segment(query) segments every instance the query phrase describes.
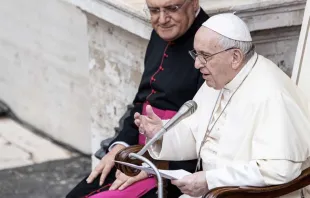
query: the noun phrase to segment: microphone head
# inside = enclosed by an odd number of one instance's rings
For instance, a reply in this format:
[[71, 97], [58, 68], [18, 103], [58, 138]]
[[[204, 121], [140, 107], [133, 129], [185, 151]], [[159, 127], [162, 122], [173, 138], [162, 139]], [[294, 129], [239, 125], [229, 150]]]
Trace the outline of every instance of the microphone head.
[[190, 100], [184, 103], [176, 114], [176, 115], [171, 118], [163, 127], [167, 131], [183, 119], [189, 116], [195, 112], [197, 108], [197, 103], [195, 102], [196, 101]]
[[188, 116], [192, 114], [196, 111], [197, 107], [197, 103], [195, 101], [191, 100], [188, 101], [183, 104], [178, 112], [183, 115], [187, 117]]
[[188, 101], [183, 105], [185, 105], [190, 109], [191, 113], [190, 114], [194, 113], [197, 109], [197, 104], [194, 100], [190, 100]]

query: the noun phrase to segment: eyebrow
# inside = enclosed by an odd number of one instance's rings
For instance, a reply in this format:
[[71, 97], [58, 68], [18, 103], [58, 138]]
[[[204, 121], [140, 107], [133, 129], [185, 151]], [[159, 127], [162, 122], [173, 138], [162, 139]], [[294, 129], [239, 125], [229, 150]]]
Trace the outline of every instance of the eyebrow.
[[[165, 6], [162, 6], [163, 9], [164, 8], [170, 7], [173, 6], [180, 5], [183, 3], [172, 3]], [[156, 9], [161, 8], [161, 7], [148, 6], [147, 4], [148, 9], [149, 8], [151, 8]]]
[[207, 52], [201, 51], [196, 50], [197, 53], [208, 56], [212, 54]]

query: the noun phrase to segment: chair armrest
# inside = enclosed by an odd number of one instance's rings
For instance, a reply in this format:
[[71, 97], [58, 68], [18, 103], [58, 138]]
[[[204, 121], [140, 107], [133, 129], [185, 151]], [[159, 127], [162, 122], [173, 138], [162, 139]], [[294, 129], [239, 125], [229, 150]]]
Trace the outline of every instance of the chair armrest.
[[247, 197], [256, 198], [273, 198], [285, 195], [310, 185], [310, 168], [306, 168], [301, 174], [301, 175], [294, 180], [290, 182], [285, 184], [272, 186], [262, 187], [224, 187], [216, 188], [212, 190], [206, 195], [205, 194], [204, 198], [243, 198]]
[[[142, 165], [143, 161], [142, 161], [138, 159], [133, 159], [129, 157], [130, 153], [137, 153], [145, 146], [141, 145], [135, 145], [131, 146], [124, 148], [117, 153], [115, 157], [115, 161], [120, 161], [128, 163], [133, 164], [140, 166]], [[125, 174], [132, 177], [138, 175], [141, 171], [137, 169], [124, 165], [116, 163], [115, 166], [116, 168]], [[147, 152], [143, 154], [143, 158], [144, 157], [151, 161], [158, 169], [167, 170], [168, 170], [169, 166], [169, 165], [168, 161], [155, 160], [150, 156], [148, 152]]]

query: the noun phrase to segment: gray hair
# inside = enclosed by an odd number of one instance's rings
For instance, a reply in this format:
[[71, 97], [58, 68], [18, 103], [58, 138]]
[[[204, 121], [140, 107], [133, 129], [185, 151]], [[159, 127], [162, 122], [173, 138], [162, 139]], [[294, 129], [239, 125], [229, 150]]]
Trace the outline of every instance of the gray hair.
[[234, 48], [240, 49], [245, 56], [245, 58], [244, 62], [246, 63], [254, 54], [255, 50], [254, 51], [254, 46], [252, 42], [243, 41], [239, 41], [228, 38], [222, 35], [219, 35], [219, 40], [218, 42], [221, 47], [223, 47], [223, 49]]

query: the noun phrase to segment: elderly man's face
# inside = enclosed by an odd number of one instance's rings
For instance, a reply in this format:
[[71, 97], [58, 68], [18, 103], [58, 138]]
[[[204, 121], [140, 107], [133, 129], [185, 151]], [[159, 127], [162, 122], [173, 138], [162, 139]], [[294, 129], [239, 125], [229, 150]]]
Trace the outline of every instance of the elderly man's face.
[[[199, 8], [199, 4], [198, 0], [146, 0], [147, 5], [150, 10], [151, 18], [151, 23], [154, 29], [158, 34], [161, 38], [167, 41], [171, 41], [175, 40], [181, 36], [186, 33], [186, 32], [192, 24], [195, 19], [195, 13]], [[159, 9], [161, 12], [154, 12]]]
[[[198, 31], [195, 36], [194, 44], [194, 48], [198, 54], [201, 54], [205, 56], [198, 56], [195, 61], [195, 68], [200, 70], [208, 86], [218, 90], [221, 89], [229, 82], [233, 79], [236, 73], [232, 67], [233, 56], [232, 55], [232, 50], [222, 51], [226, 49], [223, 49], [218, 43], [219, 38], [217, 33], [205, 27], [201, 27]], [[217, 54], [208, 58], [205, 58], [211, 55], [215, 54], [216, 52]]]

